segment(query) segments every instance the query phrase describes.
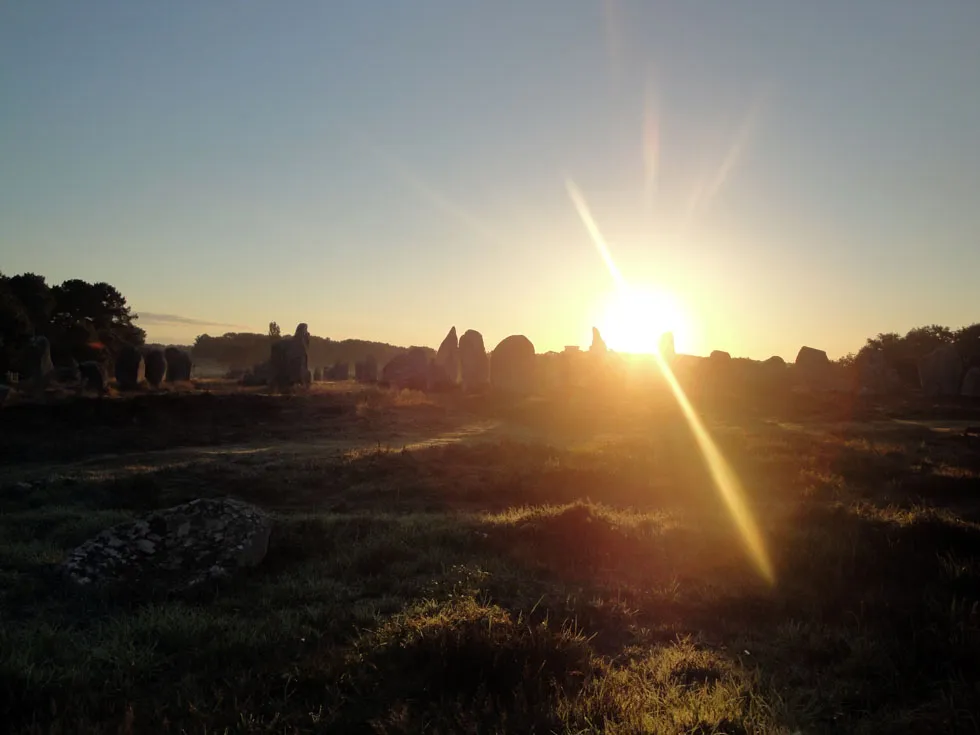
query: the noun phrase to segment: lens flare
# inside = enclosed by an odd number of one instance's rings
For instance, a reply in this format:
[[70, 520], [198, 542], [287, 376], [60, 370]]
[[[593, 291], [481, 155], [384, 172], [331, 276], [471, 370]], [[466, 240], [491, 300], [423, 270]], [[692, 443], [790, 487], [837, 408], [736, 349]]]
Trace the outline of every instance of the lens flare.
[[[744, 492], [740, 482], [691, 404], [664, 357], [656, 348], [653, 354], [691, 430], [717, 489], [743, 539], [750, 556], [757, 570], [768, 583], [774, 584], [775, 574], [761, 535], [745, 499]], [[615, 264], [599, 229], [593, 218], [586, 202], [577, 186], [570, 180], [565, 182], [571, 199], [596, 247], [607, 266], [618, 288], [628, 289], [629, 286]]]

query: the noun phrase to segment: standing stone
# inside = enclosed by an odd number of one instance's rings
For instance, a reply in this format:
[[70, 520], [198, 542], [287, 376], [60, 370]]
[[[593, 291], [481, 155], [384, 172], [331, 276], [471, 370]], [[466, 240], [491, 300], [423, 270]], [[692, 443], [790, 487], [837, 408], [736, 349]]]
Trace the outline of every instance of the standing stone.
[[603, 339], [598, 328], [592, 326], [592, 342], [589, 349], [590, 353], [598, 355], [605, 355], [608, 351], [607, 345]]
[[322, 368], [318, 367], [313, 370], [313, 378], [312, 378], [314, 382], [321, 382], [324, 378], [324, 372], [325, 372]]
[[865, 395], [877, 395], [887, 393], [896, 390], [901, 384], [896, 370], [889, 366], [883, 352], [872, 350], [860, 355], [858, 359], [857, 370], [858, 392]]
[[350, 364], [347, 362], [338, 362], [326, 371], [324, 378], [330, 381], [346, 381], [350, 379]]
[[460, 338], [458, 344], [461, 376], [464, 391], [471, 392], [483, 390], [489, 384], [490, 366], [482, 335], [476, 330], [467, 330]]
[[364, 383], [372, 383], [377, 382], [378, 376], [378, 366], [376, 358], [372, 355], [367, 356], [364, 361], [359, 361], [355, 363], [355, 378], [357, 382]]
[[972, 367], [966, 373], [963, 380], [961, 391], [961, 395], [968, 397], [973, 397], [980, 398], [980, 367]]
[[115, 378], [121, 390], [136, 390], [145, 379], [145, 364], [143, 356], [138, 348], [131, 346], [125, 346], [117, 356], [115, 364]]
[[807, 388], [814, 390], [829, 388], [831, 383], [831, 364], [825, 351], [806, 346], [802, 346], [798, 353], [794, 366], [794, 373], [796, 382]]
[[94, 361], [87, 361], [79, 364], [78, 368], [81, 379], [81, 386], [83, 390], [90, 390], [102, 395], [106, 392], [105, 378], [101, 364]]
[[159, 349], [150, 349], [144, 357], [145, 369], [145, 376], [148, 383], [155, 388], [159, 387], [164, 380], [167, 372], [167, 362], [163, 351]]
[[307, 323], [300, 323], [297, 327], [293, 336], [280, 339], [272, 343], [270, 359], [271, 383], [274, 387], [283, 388], [298, 384], [303, 385], [309, 385], [312, 377], [308, 364], [308, 353], [310, 338]]
[[439, 347], [435, 360], [437, 366], [443, 372], [436, 379], [437, 383], [447, 382], [448, 386], [436, 386], [441, 387], [455, 386], [459, 381], [460, 363], [458, 339], [455, 326], [453, 326]]
[[384, 366], [382, 376], [383, 380], [392, 386], [401, 389], [425, 390], [428, 386], [429, 368], [429, 360], [427, 350], [416, 347], [396, 356]]
[[522, 335], [513, 335], [506, 338], [493, 350], [490, 363], [491, 371], [491, 384], [495, 390], [507, 393], [526, 395], [533, 391], [535, 380], [534, 370], [535, 364], [535, 353], [534, 346], [528, 338]]
[[40, 336], [34, 338], [24, 351], [21, 358], [22, 367], [21, 371], [37, 388], [43, 388], [54, 376], [55, 369], [51, 357], [50, 343], [46, 337]]
[[664, 361], [670, 364], [675, 360], [676, 356], [674, 337], [673, 332], [665, 332], [660, 338], [658, 347], [660, 355]]
[[937, 348], [920, 359], [918, 363], [918, 370], [921, 387], [926, 396], [954, 396], [960, 393], [960, 385], [963, 369], [962, 361], [956, 347], [952, 345], [944, 345]]
[[190, 355], [186, 352], [171, 346], [164, 349], [164, 356], [166, 363], [166, 381], [171, 383], [178, 382], [186, 382], [191, 380], [192, 363]]

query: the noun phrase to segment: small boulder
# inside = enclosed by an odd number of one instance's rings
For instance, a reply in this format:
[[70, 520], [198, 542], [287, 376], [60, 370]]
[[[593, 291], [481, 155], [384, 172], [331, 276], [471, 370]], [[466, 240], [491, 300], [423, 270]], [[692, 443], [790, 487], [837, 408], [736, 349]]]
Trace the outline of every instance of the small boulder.
[[135, 521], [116, 525], [77, 547], [62, 564], [62, 569], [69, 579], [78, 585], [115, 584], [143, 586], [163, 586], [169, 589], [187, 589], [208, 580], [226, 576], [238, 568], [258, 565], [266, 556], [272, 524], [269, 516], [258, 508], [234, 499], [200, 499], [181, 505], [153, 512]]
[[494, 389], [507, 393], [526, 395], [533, 391], [535, 383], [535, 352], [533, 344], [528, 338], [522, 335], [513, 335], [502, 340], [492, 352], [490, 363], [491, 373], [491, 384]]
[[191, 380], [192, 364], [190, 354], [175, 347], [167, 347], [164, 351], [164, 356], [166, 363], [166, 381], [171, 383], [178, 382], [186, 382]]
[[145, 376], [148, 383], [155, 388], [159, 386], [163, 382], [167, 372], [167, 362], [163, 351], [159, 349], [151, 349], [144, 355], [145, 371]]
[[134, 390], [138, 388], [145, 378], [145, 364], [143, 356], [139, 349], [133, 346], [125, 346], [116, 357], [115, 366], [115, 378], [121, 390]]
[[489, 384], [490, 364], [481, 333], [475, 330], [468, 330], [460, 337], [458, 345], [459, 349], [460, 369], [463, 387], [465, 392], [476, 392], [484, 389]]

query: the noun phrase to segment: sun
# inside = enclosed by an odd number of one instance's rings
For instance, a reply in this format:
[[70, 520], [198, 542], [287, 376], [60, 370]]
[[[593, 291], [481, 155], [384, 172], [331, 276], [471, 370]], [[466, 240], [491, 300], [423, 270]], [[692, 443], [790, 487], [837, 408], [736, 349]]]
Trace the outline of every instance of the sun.
[[672, 332], [677, 346], [687, 343], [687, 321], [679, 301], [671, 294], [663, 289], [647, 286], [638, 287], [624, 284], [612, 293], [606, 303], [598, 326], [605, 341], [610, 348], [619, 352], [638, 354], [653, 354], [657, 349], [663, 332]]

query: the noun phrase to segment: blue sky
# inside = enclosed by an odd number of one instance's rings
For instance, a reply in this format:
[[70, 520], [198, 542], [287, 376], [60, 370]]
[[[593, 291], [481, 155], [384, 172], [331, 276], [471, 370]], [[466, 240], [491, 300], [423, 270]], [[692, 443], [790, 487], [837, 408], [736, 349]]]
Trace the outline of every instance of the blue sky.
[[[541, 351], [587, 341], [593, 323], [621, 335], [676, 327], [680, 350], [792, 358], [804, 342], [836, 355], [859, 348], [868, 335], [935, 322], [957, 327], [980, 319], [975, 299], [980, 260], [980, 93], [980, 2], [885, 0], [794, 2], [767, 0], [672, 3], [564, 0], [472, 2], [127, 2], [47, 0], [0, 3], [0, 269], [9, 274], [32, 270], [55, 282], [72, 277], [109, 281], [127, 296], [153, 340], [190, 341], [196, 334], [308, 322], [314, 334], [436, 346], [450, 326], [482, 330], [490, 347], [510, 333], [525, 333]], [[620, 271], [631, 285], [669, 293], [683, 317], [613, 312], [630, 324], [609, 325], [606, 307], [617, 289], [568, 195], [568, 179], [580, 189]]]

